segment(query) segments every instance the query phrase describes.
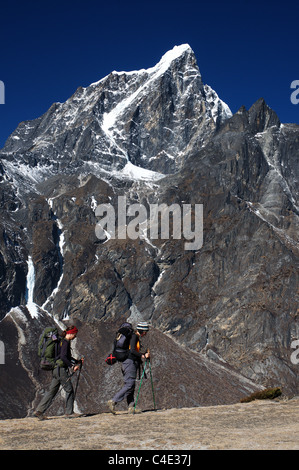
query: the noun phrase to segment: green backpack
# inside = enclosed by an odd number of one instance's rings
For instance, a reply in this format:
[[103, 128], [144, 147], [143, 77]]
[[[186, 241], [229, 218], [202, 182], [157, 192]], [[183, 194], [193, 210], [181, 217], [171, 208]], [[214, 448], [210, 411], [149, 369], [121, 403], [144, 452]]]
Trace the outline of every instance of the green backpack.
[[56, 364], [56, 360], [58, 359], [60, 351], [60, 343], [61, 345], [58, 329], [54, 327], [46, 327], [41, 335], [39, 339], [38, 348], [38, 355], [40, 359], [40, 368], [44, 370], [53, 370]]

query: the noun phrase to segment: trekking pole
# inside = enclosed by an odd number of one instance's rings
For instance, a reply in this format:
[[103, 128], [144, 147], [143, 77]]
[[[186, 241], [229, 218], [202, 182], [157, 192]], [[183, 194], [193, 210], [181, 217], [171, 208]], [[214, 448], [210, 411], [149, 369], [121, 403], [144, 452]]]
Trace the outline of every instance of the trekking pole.
[[149, 359], [149, 365], [150, 375], [151, 381], [152, 391], [153, 397], [154, 409], [156, 409], [155, 396], [153, 382], [151, 367], [151, 363]]
[[74, 401], [75, 401], [77, 390], [80, 377], [81, 371], [83, 365], [83, 361], [81, 359], [80, 368], [79, 366], [79, 371], [77, 380], [74, 393]]
[[61, 383], [61, 387], [59, 391], [56, 395], [55, 398], [63, 391], [61, 390], [65, 390], [64, 388], [66, 384], [70, 381], [71, 381], [71, 379], [76, 372], [73, 372], [68, 378], [66, 381], [63, 385]]
[[143, 378], [145, 373], [147, 362], [147, 358], [143, 369], [143, 370], [141, 378], [139, 387], [135, 403], [134, 408], [134, 414], [135, 412], [135, 411], [137, 404], [138, 399], [141, 387]]

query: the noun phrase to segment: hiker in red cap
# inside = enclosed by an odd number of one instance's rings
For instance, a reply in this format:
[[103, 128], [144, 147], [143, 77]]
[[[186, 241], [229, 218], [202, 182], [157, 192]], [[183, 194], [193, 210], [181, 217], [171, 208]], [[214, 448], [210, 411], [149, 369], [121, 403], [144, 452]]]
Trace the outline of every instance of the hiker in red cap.
[[79, 360], [74, 359], [71, 354], [71, 349], [70, 342], [77, 337], [78, 330], [75, 326], [71, 326], [61, 333], [63, 338], [60, 344], [60, 351], [56, 359], [55, 367], [52, 373], [52, 381], [49, 389], [44, 396], [38, 406], [34, 414], [34, 416], [41, 420], [48, 419], [44, 416], [44, 412], [49, 408], [61, 385], [64, 389], [66, 393], [66, 417], [73, 417], [78, 416], [73, 412], [74, 400], [74, 392], [69, 371], [75, 372], [79, 369], [83, 359]]

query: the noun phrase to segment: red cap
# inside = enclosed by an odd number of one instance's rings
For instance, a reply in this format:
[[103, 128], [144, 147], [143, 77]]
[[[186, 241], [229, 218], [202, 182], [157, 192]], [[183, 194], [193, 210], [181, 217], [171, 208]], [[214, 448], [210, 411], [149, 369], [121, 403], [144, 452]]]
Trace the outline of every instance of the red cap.
[[78, 333], [78, 329], [75, 327], [72, 328], [67, 330], [67, 334], [76, 334]]

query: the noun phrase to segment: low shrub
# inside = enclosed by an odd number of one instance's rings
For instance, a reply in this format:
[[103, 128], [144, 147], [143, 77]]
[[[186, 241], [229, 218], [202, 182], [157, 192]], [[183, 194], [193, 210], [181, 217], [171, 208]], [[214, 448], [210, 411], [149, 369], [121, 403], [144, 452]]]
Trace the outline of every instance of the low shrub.
[[248, 396], [240, 400], [241, 403], [246, 403], [250, 402], [254, 400], [271, 399], [273, 399], [279, 397], [282, 393], [281, 389], [279, 387], [275, 388], [270, 388], [255, 392]]

